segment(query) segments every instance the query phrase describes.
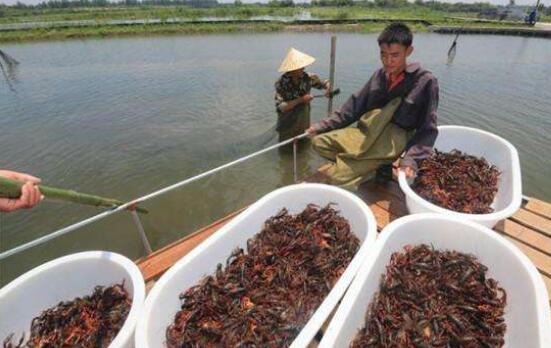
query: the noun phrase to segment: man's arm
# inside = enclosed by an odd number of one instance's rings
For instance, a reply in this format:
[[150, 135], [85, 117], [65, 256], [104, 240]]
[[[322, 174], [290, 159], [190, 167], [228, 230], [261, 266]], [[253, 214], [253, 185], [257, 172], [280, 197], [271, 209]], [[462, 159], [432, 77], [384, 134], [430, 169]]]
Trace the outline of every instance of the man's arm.
[[324, 89], [325, 91], [325, 96], [330, 99], [331, 91], [331, 85], [330, 80], [321, 80], [318, 75], [312, 73], [308, 73], [308, 75], [311, 81], [311, 85], [313, 88], [320, 89]]
[[286, 113], [293, 110], [295, 108], [299, 105], [301, 104], [310, 102], [313, 98], [309, 93], [305, 95], [289, 101], [284, 101], [279, 94], [280, 93], [276, 93], [276, 108], [281, 112]]
[[321, 80], [319, 76], [316, 74], [312, 73], [308, 73], [311, 82], [311, 86], [314, 88], [321, 90], [323, 89], [328, 90], [330, 89], [330, 81], [328, 80]]
[[437, 111], [439, 99], [439, 86], [436, 78], [432, 77], [427, 83], [425, 91], [426, 101], [426, 105], [424, 113], [424, 117], [416, 130], [414, 135], [408, 143], [404, 157], [400, 160], [400, 167], [404, 169], [408, 167], [415, 171], [417, 170], [416, 160], [422, 159], [428, 157], [432, 152], [435, 141], [438, 135], [437, 122]]
[[279, 81], [275, 83], [275, 104], [276, 108], [279, 112], [286, 113], [293, 110], [296, 107], [301, 104], [310, 102], [314, 98], [309, 94], [290, 100], [285, 100], [282, 96], [282, 89]]
[[364, 87], [354, 94], [349, 97], [349, 98], [338, 111], [335, 111], [331, 117], [320, 121], [308, 129], [307, 132], [311, 135], [322, 133], [336, 129], [343, 128], [355, 122], [367, 111], [366, 108], [370, 88], [375, 77], [375, 73], [368, 82], [364, 86]]

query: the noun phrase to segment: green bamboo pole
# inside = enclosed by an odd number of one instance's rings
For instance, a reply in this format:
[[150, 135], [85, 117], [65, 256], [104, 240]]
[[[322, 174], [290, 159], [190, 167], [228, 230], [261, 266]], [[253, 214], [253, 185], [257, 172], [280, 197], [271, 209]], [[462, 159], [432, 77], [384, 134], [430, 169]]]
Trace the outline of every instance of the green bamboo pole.
[[[115, 199], [101, 197], [82, 193], [72, 190], [61, 189], [38, 184], [40, 191], [46, 198], [67, 201], [86, 205], [112, 207], [113, 208], [124, 204], [123, 202]], [[0, 198], [9, 198], [16, 199], [21, 196], [21, 187], [26, 183], [21, 181], [6, 178], [0, 176]], [[136, 207], [136, 211], [143, 213], [147, 213], [147, 210], [142, 208]]]

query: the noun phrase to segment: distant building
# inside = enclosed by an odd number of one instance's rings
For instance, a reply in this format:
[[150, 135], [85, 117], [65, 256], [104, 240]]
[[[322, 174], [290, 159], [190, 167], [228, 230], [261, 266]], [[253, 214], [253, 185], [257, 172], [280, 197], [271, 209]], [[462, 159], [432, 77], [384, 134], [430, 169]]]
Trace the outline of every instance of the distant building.
[[500, 19], [514, 20], [518, 20], [520, 21], [524, 20], [527, 14], [525, 9], [526, 8], [515, 5], [513, 1], [511, 5], [511, 3], [504, 8], [503, 8], [501, 12], [498, 9], [498, 15]]
[[216, 0], [185, 0], [185, 5], [192, 7], [201, 8], [203, 8], [214, 7], [218, 5], [218, 1]]
[[506, 6], [501, 6], [494, 8], [487, 9], [479, 13], [479, 17], [483, 17], [500, 20], [524, 21], [527, 15], [526, 8], [524, 7], [515, 5], [513, 2]]

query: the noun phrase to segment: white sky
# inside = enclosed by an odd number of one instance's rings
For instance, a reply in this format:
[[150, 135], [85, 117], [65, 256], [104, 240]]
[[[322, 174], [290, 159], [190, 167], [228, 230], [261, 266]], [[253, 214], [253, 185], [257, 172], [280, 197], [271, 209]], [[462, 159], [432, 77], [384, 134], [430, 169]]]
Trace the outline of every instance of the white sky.
[[[493, 4], [499, 4], [506, 5], [510, 0], [463, 0], [459, 1], [449, 0], [438, 0], [445, 2], [461, 2], [466, 3], [481, 2], [489, 2]], [[520, 5], [535, 5], [537, 0], [516, 0], [516, 3]], [[27, 4], [37, 4], [43, 1], [41, 0], [19, 0], [21, 2]], [[0, 0], [0, 4], [4, 4], [9, 5], [16, 4], [17, 0]], [[242, 0], [243, 3], [257, 3], [255, 2], [267, 3], [269, 0]], [[547, 6], [551, 6], [551, 0], [545, 0], [540, 1]], [[223, 3], [233, 3], [234, 0], [218, 0], [218, 2]], [[304, 2], [309, 2], [309, 0], [293, 0], [297, 3]]]

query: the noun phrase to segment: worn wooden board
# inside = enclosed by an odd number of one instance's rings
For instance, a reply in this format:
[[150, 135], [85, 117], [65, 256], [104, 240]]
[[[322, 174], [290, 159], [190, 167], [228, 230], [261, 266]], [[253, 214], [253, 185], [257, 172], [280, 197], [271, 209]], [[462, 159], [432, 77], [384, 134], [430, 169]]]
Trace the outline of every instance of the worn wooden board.
[[544, 275], [542, 275], [542, 278], [544, 282], [548, 292], [548, 294], [551, 294], [551, 278]]
[[510, 218], [518, 223], [551, 237], [551, 220], [542, 216], [532, 212], [525, 209], [520, 209]]
[[520, 224], [512, 220], [507, 219], [499, 222], [494, 229], [505, 235], [525, 244], [551, 257], [551, 237], [549, 237]]
[[[509, 237], [505, 237], [510, 241], [522, 251], [527, 256], [541, 273], [551, 278], [551, 257], [542, 253], [535, 249], [527, 245]], [[551, 299], [551, 292], [550, 297]]]
[[524, 208], [525, 209], [531, 212], [539, 215], [548, 219], [551, 219], [551, 204], [531, 197], [525, 205]]
[[148, 294], [151, 290], [155, 284], [157, 282], [154, 280], [150, 280], [146, 282], [145, 291], [146, 289], [146, 294]]
[[146, 282], [157, 278], [175, 263], [203, 241], [230, 221], [244, 209], [242, 209], [227, 216], [211, 224], [206, 227], [191, 234], [153, 253], [147, 257], [136, 262], [142, 273]]

